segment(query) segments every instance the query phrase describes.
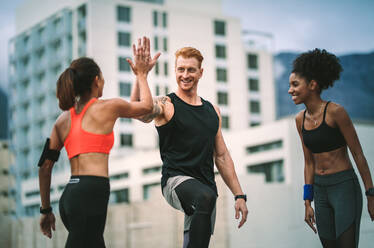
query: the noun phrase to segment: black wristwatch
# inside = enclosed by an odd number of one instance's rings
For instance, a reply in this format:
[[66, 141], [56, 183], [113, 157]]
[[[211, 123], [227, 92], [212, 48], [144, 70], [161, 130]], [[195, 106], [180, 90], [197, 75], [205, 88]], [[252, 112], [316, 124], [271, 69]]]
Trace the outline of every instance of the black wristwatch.
[[52, 208], [50, 205], [50, 207], [43, 209], [42, 208], [41, 206], [40, 208], [40, 213], [43, 214], [47, 214], [52, 212]]
[[236, 195], [235, 197], [235, 201], [238, 199], [244, 199], [246, 203], [247, 199], [247, 197], [244, 193], [244, 195]]
[[365, 193], [366, 196], [374, 196], [374, 188], [372, 187], [373, 188], [369, 188]]

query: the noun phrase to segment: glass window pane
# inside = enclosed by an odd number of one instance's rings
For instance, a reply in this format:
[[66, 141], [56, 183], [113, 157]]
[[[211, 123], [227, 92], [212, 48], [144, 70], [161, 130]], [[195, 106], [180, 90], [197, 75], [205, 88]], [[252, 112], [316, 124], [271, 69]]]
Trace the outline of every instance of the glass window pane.
[[259, 91], [259, 81], [260, 80], [251, 78], [249, 79], [248, 80], [248, 87], [250, 91], [257, 91], [255, 92]]
[[216, 58], [226, 58], [226, 47], [223, 45], [216, 45], [215, 48], [216, 54]]
[[119, 57], [119, 71], [128, 72], [132, 71], [131, 70], [130, 66], [126, 60], [127, 59], [123, 57]]
[[119, 6], [117, 8], [117, 20], [120, 22], [130, 22], [131, 20], [131, 9], [129, 7]]
[[125, 82], [121, 82], [119, 83], [120, 91], [120, 96], [123, 97], [129, 97], [131, 94], [131, 83]]
[[227, 70], [224, 68], [217, 68], [216, 71], [216, 77], [217, 81], [223, 82], [227, 82]]
[[153, 11], [153, 26], [156, 27], [158, 26], [158, 15], [157, 11]]
[[156, 62], [155, 67], [155, 74], [158, 75], [159, 75], [159, 62]]
[[253, 113], [260, 113], [260, 102], [258, 101], [250, 101], [250, 112]]
[[218, 20], [214, 21], [214, 29], [215, 35], [223, 35], [224, 37], [225, 33], [225, 22], [223, 21], [216, 21]]
[[273, 161], [264, 163], [256, 164], [247, 166], [247, 172], [250, 173], [263, 173], [265, 176], [265, 180], [267, 183], [274, 182], [283, 182], [284, 180], [283, 164], [283, 160], [276, 160], [278, 161]]
[[224, 115], [222, 115], [221, 118], [222, 122], [221, 124], [223, 129], [229, 129], [229, 117]]
[[158, 36], [155, 36], [154, 39], [154, 50], [156, 50], [156, 52], [159, 48], [158, 40]]
[[168, 49], [167, 39], [165, 36], [163, 39], [163, 49], [166, 53]]
[[165, 29], [167, 26], [167, 13], [164, 12], [162, 15], [162, 25]]
[[217, 92], [218, 104], [221, 105], [227, 105], [228, 103], [228, 96], [227, 92]]
[[133, 145], [133, 139], [132, 134], [121, 134], [120, 137], [120, 144], [123, 148], [125, 146], [129, 147], [132, 147]]
[[131, 38], [130, 33], [126, 32], [118, 32], [118, 45], [121, 46], [130, 47], [131, 45]]
[[168, 76], [168, 62], [164, 62], [164, 75], [167, 76]]
[[248, 54], [247, 57], [247, 65], [249, 69], [258, 69], [258, 56], [255, 54]]

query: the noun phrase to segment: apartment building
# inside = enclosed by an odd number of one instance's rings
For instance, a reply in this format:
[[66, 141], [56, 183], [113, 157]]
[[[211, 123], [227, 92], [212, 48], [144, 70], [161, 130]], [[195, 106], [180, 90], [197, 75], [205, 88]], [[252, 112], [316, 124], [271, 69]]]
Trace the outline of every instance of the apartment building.
[[[153, 54], [159, 50], [162, 54], [149, 77], [149, 84], [154, 95], [164, 95], [176, 89], [174, 70], [174, 52], [184, 46], [192, 46], [198, 48], [204, 56], [203, 66], [204, 74], [199, 84], [199, 95], [220, 107], [222, 118], [222, 126], [225, 133], [271, 122], [275, 119], [274, 102], [270, 96], [274, 95], [273, 87], [271, 50], [265, 48], [257, 49], [252, 46], [247, 47], [249, 40], [243, 37], [240, 20], [223, 15], [220, 0], [197, 1], [177, 0], [152, 1], [110, 0], [45, 1], [37, 0], [26, 0], [16, 11], [16, 36], [9, 42], [9, 69], [11, 93], [10, 111], [12, 118], [10, 132], [16, 156], [16, 174], [18, 181], [32, 180], [38, 176], [36, 164], [46, 137], [48, 137], [55, 120], [60, 113], [55, 95], [57, 78], [73, 59], [82, 56], [93, 57], [101, 68], [105, 79], [104, 98], [119, 97], [129, 100], [132, 84], [135, 79], [125, 59], [132, 56], [131, 44], [139, 37], [146, 36], [150, 37]], [[152, 151], [158, 147], [157, 135], [153, 126], [124, 118], [115, 123], [115, 144], [111, 156], [115, 159], [132, 154], [136, 151]], [[64, 151], [54, 169], [54, 177], [64, 180], [69, 173], [69, 163]], [[29, 210], [25, 212], [23, 206], [29, 206], [26, 199], [38, 195], [37, 191], [26, 194], [27, 188], [18, 187], [19, 198], [22, 202], [17, 212], [30, 214]], [[31, 10], [37, 8], [37, 14]]]

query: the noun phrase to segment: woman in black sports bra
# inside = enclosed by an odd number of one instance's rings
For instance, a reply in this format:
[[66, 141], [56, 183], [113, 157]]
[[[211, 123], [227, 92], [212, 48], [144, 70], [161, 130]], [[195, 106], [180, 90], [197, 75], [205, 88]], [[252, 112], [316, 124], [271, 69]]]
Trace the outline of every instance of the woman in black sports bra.
[[[360, 223], [362, 208], [362, 193], [348, 154], [347, 147], [350, 149], [365, 187], [368, 203], [368, 209], [371, 219], [374, 220], [374, 193], [373, 184], [369, 168], [354, 127], [350, 118], [344, 108], [336, 103], [324, 101], [321, 97], [322, 90], [332, 87], [334, 82], [339, 79], [342, 68], [336, 56], [324, 50], [314, 49], [298, 56], [293, 63], [293, 69], [289, 80], [290, 86], [288, 92], [295, 104], [304, 104], [306, 109], [298, 113], [296, 117], [296, 124], [302, 143], [305, 161], [304, 175], [305, 179], [304, 191], [305, 209], [305, 222], [317, 233], [313, 224], [317, 224], [318, 234], [324, 248], [331, 248], [358, 247]], [[313, 192], [315, 200], [316, 220], [314, 216], [314, 211], [311, 205], [313, 198]]]

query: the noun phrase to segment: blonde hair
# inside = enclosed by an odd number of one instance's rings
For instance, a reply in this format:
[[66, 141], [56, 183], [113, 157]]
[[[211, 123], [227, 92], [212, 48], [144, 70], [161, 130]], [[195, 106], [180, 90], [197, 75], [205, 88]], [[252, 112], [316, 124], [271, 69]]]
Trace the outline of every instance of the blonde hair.
[[184, 47], [176, 51], [175, 56], [175, 62], [179, 56], [182, 56], [184, 58], [195, 58], [197, 59], [199, 68], [201, 68], [201, 65], [204, 58], [201, 54], [200, 51], [195, 48], [191, 47]]

